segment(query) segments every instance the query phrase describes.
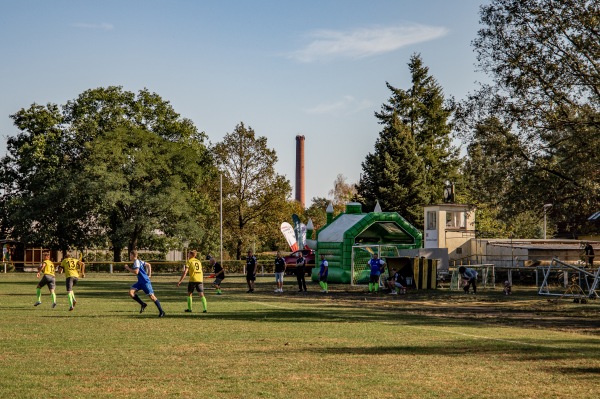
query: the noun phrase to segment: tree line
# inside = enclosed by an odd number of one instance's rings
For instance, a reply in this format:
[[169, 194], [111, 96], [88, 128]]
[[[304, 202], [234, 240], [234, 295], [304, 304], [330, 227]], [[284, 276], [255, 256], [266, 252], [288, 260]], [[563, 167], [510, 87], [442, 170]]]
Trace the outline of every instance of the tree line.
[[329, 198], [314, 198], [308, 210], [291, 199], [291, 182], [276, 172], [277, 153], [268, 146], [267, 139], [242, 122], [215, 145], [190, 120], [179, 115], [167, 101], [143, 88], [137, 94], [116, 86], [88, 90], [64, 104], [33, 104], [10, 115], [19, 133], [7, 139], [7, 153], [0, 161], [1, 210], [0, 227], [3, 236], [61, 251], [94, 247], [112, 248], [116, 262], [124, 249], [145, 248], [163, 251], [187, 244], [206, 252], [218, 251], [220, 231], [221, 183], [222, 193], [224, 249], [230, 257], [239, 259], [246, 249], [270, 250], [287, 248], [278, 226], [294, 212], [319, 227], [325, 223], [325, 207], [332, 200], [338, 213], [346, 201], [359, 201], [370, 211], [378, 200], [384, 211], [396, 211], [416, 226], [423, 226], [422, 205], [441, 202], [445, 180], [455, 183], [457, 202], [469, 203], [477, 210], [478, 232], [495, 237], [541, 237], [542, 205], [553, 204], [548, 214], [553, 234], [574, 237], [593, 231], [587, 217], [597, 211], [599, 190], [600, 64], [599, 3], [585, 0], [494, 0], [480, 8], [481, 28], [472, 43], [477, 56], [478, 67], [492, 79], [460, 102], [446, 96], [419, 53], [411, 55], [408, 66], [412, 82], [401, 88], [386, 82], [391, 96], [374, 115], [381, 128], [373, 150], [362, 163], [363, 174], [356, 184], [347, 183], [343, 175], [337, 177]]

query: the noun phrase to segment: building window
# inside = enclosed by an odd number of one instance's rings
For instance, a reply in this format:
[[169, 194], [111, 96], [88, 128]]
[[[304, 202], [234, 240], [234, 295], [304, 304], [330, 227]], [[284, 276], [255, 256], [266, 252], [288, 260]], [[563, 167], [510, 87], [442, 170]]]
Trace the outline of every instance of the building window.
[[437, 228], [437, 213], [434, 211], [428, 211], [427, 214], [427, 230], [436, 230]]
[[457, 229], [459, 228], [463, 229], [466, 228], [466, 213], [464, 212], [447, 212], [446, 215], [446, 227], [449, 228], [453, 228]]

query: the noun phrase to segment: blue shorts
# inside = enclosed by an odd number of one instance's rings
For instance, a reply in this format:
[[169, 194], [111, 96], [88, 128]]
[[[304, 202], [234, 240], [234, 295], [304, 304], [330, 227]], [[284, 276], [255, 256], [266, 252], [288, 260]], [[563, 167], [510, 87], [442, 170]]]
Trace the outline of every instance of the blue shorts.
[[134, 290], [139, 291], [137, 290], [142, 290], [148, 295], [152, 295], [154, 294], [152, 286], [150, 282], [147, 283], [138, 281], [137, 283], [131, 286], [131, 289]]

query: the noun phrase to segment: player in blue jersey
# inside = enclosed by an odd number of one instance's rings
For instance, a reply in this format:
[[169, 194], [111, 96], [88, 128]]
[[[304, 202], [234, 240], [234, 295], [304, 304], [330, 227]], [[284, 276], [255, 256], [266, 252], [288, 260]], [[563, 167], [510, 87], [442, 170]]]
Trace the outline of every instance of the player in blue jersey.
[[368, 262], [370, 269], [369, 292], [373, 292], [373, 291], [377, 293], [379, 288], [379, 282], [380, 276], [384, 269], [385, 262], [378, 258], [378, 254], [374, 253], [372, 258]]
[[[160, 302], [154, 294], [150, 280], [151, 272], [151, 264], [138, 259], [138, 255], [136, 250], [130, 251], [130, 260], [134, 262], [132, 267], [125, 265], [126, 270], [137, 275], [138, 282], [131, 286], [129, 293], [132, 299], [133, 299], [141, 305], [140, 313], [143, 313], [148, 304], [141, 300], [137, 294], [137, 291], [142, 290], [146, 293], [155, 304], [159, 311], [159, 317], [164, 317], [165, 313], [162, 308]], [[148, 271], [145, 271], [147, 267]]]
[[477, 284], [476, 282], [478, 274], [474, 269], [463, 267], [465, 266], [459, 266], [459, 272], [462, 277], [464, 285], [463, 289], [466, 294], [469, 294], [469, 289], [472, 284], [473, 287], [473, 294], [476, 294], [477, 288]]

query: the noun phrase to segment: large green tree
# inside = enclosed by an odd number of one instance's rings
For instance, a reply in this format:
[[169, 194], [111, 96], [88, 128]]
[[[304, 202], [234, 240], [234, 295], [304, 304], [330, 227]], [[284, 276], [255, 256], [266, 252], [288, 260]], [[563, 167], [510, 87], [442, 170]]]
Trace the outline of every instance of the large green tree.
[[[94, 153], [113, 149], [111, 139], [117, 133], [138, 134], [141, 130], [161, 140], [154, 143], [162, 147], [172, 143], [190, 146], [197, 155], [195, 162], [209, 174], [211, 161], [203, 142], [206, 136], [197, 130], [190, 120], [180, 117], [166, 100], [144, 89], [135, 94], [114, 86], [89, 90], [62, 106], [51, 104], [44, 106], [35, 104], [11, 116], [20, 132], [17, 136], [9, 138], [7, 155], [3, 158], [0, 179], [5, 192], [5, 201], [10, 217], [5, 221], [10, 227], [12, 236], [23, 241], [60, 249], [64, 251], [70, 247], [81, 247], [107, 243], [106, 234], [108, 234], [115, 253], [115, 260], [119, 260], [121, 250], [137, 240], [134, 234], [127, 239], [117, 239], [117, 226], [126, 226], [131, 220], [123, 217], [123, 213], [108, 211], [106, 191], [90, 191], [93, 186], [101, 190], [100, 185], [89, 185], [89, 171], [92, 164], [100, 170], [103, 166], [118, 168], [119, 164], [111, 164], [112, 158], [101, 159]], [[196, 174], [190, 173], [181, 176], [188, 188], [200, 183]], [[113, 221], [106, 225], [105, 220]]]
[[396, 88], [390, 84], [386, 83], [392, 94], [388, 103], [383, 105], [378, 117], [382, 119], [395, 112], [403, 123], [407, 126], [415, 142], [415, 150], [423, 163], [423, 192], [425, 203], [439, 203], [442, 199], [444, 181], [448, 179], [452, 180], [456, 178], [459, 164], [457, 148], [453, 147], [451, 134], [452, 130], [452, 125], [450, 121], [454, 107], [451, 101], [445, 99], [442, 88], [437, 81], [429, 72], [429, 68], [425, 66], [420, 54], [412, 54], [408, 65], [411, 76], [411, 86], [407, 89]]
[[358, 186], [358, 193], [368, 209], [372, 208], [378, 199], [384, 211], [397, 211], [416, 225], [422, 225], [423, 216], [420, 208], [424, 204], [441, 202], [442, 198], [443, 182], [448, 179], [454, 180], [458, 174], [459, 161], [456, 148], [452, 147], [451, 138], [452, 126], [449, 119], [454, 109], [450, 102], [445, 100], [442, 89], [423, 62], [420, 54], [413, 54], [408, 64], [411, 75], [411, 87], [405, 90], [386, 84], [392, 94], [388, 102], [383, 104], [380, 111], [375, 114], [384, 127], [376, 144], [374, 153], [368, 155], [363, 165], [363, 174]]
[[2, 166], [0, 170], [0, 181], [4, 190], [4, 201], [6, 217], [1, 220], [11, 237], [29, 243], [65, 250], [71, 246], [78, 247], [93, 245], [98, 232], [89, 207], [89, 200], [79, 189], [79, 181], [74, 172], [76, 169], [69, 153], [72, 149], [66, 135], [64, 116], [59, 107], [53, 103], [45, 106], [34, 104], [26, 109], [22, 109], [10, 117], [20, 132], [17, 136], [7, 138], [7, 153], [2, 159]]
[[[466, 141], [483, 149], [480, 157], [470, 159], [474, 170], [478, 170], [485, 176], [520, 165], [518, 174], [508, 181], [504, 178], [503, 189], [500, 193], [499, 204], [504, 214], [536, 213], [541, 217], [543, 204], [552, 202], [551, 215], [562, 235], [575, 235], [586, 230], [586, 218], [598, 209], [600, 201], [600, 100], [600, 32], [598, 28], [600, 5], [597, 1], [581, 0], [495, 0], [481, 8], [482, 27], [473, 43], [478, 57], [479, 67], [492, 78], [492, 83], [481, 87], [463, 106], [459, 114]], [[489, 120], [497, 120], [502, 129], [490, 128]], [[499, 148], [492, 148], [484, 142], [505, 143]], [[491, 156], [503, 161], [497, 164], [486, 159]], [[489, 181], [488, 190], [492, 191], [497, 182]]]
[[363, 171], [358, 187], [358, 194], [367, 209], [374, 209], [377, 199], [384, 211], [396, 211], [412, 223], [420, 226], [423, 218], [421, 207], [424, 202], [424, 169], [422, 159], [417, 155], [414, 139], [407, 125], [403, 123], [395, 111], [378, 113], [378, 117], [384, 126], [375, 144], [374, 152], [368, 154], [362, 165]]
[[196, 211], [203, 207], [203, 195], [195, 189], [208, 179], [210, 170], [202, 160], [205, 155], [201, 146], [179, 141], [171, 141], [147, 130], [118, 128], [114, 131], [106, 133], [90, 142], [86, 147], [89, 153], [85, 168], [85, 191], [96, 197], [99, 213], [98, 223], [106, 228], [110, 240], [115, 248], [127, 247], [129, 251], [139, 247], [150, 248], [154, 246], [163, 238], [176, 237], [202, 245], [206, 238], [207, 231], [204, 224], [198, 222], [198, 218], [203, 216]]
[[277, 158], [275, 151], [267, 147], [267, 139], [261, 135], [257, 137], [253, 129], [241, 123], [235, 127], [233, 132], [226, 134], [222, 141], [216, 144], [213, 149], [219, 169], [223, 175], [224, 245], [229, 252], [239, 259], [246, 250], [260, 247], [264, 242], [281, 235], [279, 230], [281, 222], [289, 217], [285, 212], [288, 208], [287, 199], [291, 194], [291, 186], [288, 180], [274, 171]]

